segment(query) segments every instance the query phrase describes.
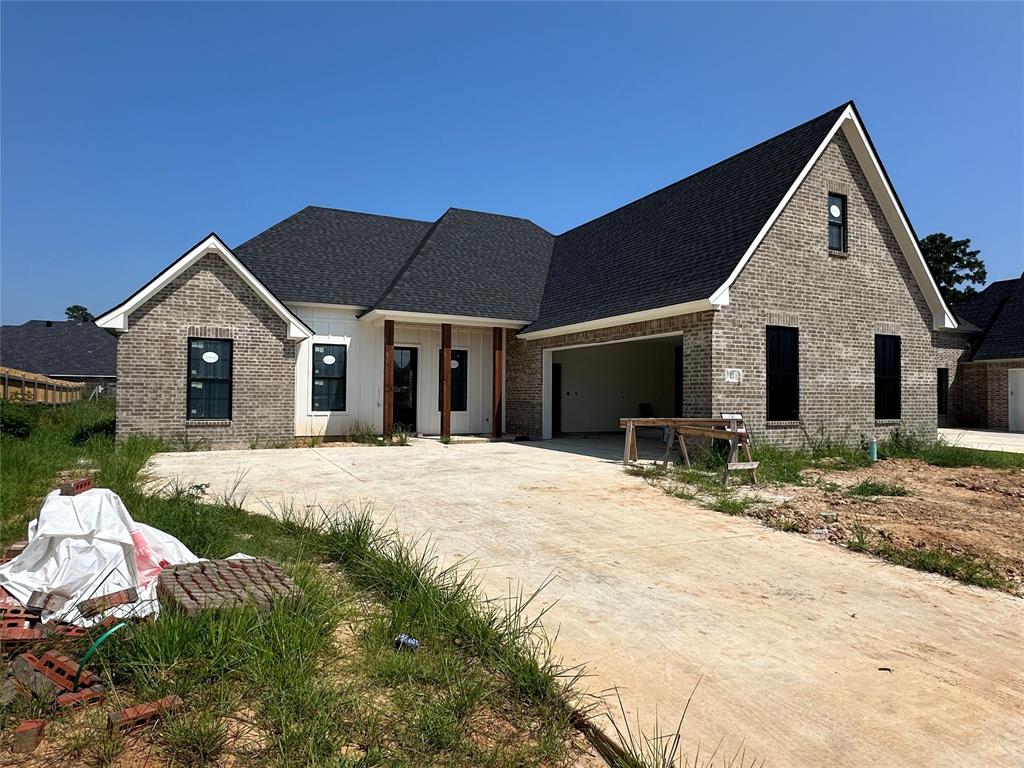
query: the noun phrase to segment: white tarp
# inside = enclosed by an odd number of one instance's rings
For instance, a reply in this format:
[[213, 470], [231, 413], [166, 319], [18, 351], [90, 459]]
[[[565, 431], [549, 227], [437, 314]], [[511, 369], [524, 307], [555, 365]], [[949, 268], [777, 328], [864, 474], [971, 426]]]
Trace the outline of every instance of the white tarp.
[[[60, 620], [86, 627], [108, 616], [143, 616], [158, 613], [159, 609], [156, 593], [156, 577], [163, 566], [198, 561], [197, 557], [175, 538], [155, 528], [133, 521], [119, 496], [108, 489], [95, 488], [73, 496], [62, 496], [55, 490], [45, 498], [37, 518], [28, 525], [28, 545], [22, 553], [0, 568], [0, 584], [24, 605], [33, 592], [55, 593], [68, 599], [61, 608], [42, 613], [42, 621]], [[83, 600], [119, 591], [130, 587], [136, 588], [141, 599], [138, 603], [122, 605], [88, 619], [81, 616], [76, 605]]]

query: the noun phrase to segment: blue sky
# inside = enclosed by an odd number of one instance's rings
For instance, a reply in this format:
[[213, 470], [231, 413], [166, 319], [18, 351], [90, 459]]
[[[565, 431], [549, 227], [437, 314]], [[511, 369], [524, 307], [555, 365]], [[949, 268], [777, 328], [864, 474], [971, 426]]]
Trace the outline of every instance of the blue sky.
[[973, 240], [989, 266], [990, 280], [1017, 276], [1024, 261], [1024, 4], [995, 4], [380, 4], [4, 3], [2, 7], [2, 233], [2, 321], [62, 317], [66, 305], [79, 302], [98, 312], [122, 300], [211, 230], [234, 246], [310, 203], [432, 220], [452, 205], [527, 217], [559, 233], [853, 98], [919, 234], [940, 230]]

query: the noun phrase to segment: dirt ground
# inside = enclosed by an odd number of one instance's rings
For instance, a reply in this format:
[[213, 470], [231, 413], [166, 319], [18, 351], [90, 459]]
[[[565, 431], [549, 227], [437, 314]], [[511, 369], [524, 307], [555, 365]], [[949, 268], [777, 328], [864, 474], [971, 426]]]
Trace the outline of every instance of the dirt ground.
[[[814, 482], [805, 486], [789, 486], [756, 493], [770, 503], [756, 510], [755, 517], [773, 516], [794, 524], [799, 531], [844, 545], [859, 527], [882, 536], [897, 546], [934, 548], [983, 559], [1005, 574], [1017, 594], [1024, 594], [1024, 469], [940, 468], [915, 460], [886, 460], [868, 468], [846, 471], [818, 469], [805, 470], [803, 477]], [[910, 495], [866, 497], [849, 495], [848, 489], [867, 479], [903, 486]]]

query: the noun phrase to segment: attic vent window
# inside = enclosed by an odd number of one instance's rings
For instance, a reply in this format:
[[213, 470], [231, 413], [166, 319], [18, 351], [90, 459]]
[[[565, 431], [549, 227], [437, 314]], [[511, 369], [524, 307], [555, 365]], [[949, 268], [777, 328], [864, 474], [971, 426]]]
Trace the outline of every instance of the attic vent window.
[[828, 236], [829, 250], [839, 252], [847, 252], [847, 233], [846, 196], [830, 193], [827, 200], [828, 224]]

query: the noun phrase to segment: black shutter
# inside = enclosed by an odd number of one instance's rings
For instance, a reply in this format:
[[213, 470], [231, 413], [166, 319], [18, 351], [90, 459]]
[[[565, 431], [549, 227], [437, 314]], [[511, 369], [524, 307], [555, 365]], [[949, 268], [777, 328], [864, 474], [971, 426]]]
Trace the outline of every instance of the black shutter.
[[885, 335], [875, 335], [875, 418], [879, 420], [892, 420], [901, 418], [901, 340], [899, 336]]
[[938, 415], [948, 415], [949, 368], [937, 368], [937, 411]]
[[768, 421], [795, 421], [799, 419], [799, 332], [797, 328], [778, 326], [766, 326], [767, 414]]

